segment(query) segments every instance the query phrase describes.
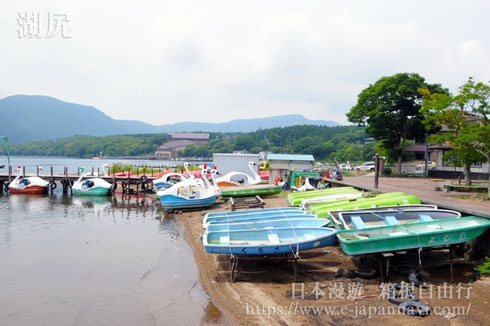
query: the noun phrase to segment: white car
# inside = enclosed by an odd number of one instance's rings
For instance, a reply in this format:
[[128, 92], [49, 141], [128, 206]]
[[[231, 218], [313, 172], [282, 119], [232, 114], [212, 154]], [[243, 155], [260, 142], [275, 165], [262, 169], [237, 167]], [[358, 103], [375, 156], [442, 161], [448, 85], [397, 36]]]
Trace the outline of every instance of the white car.
[[345, 170], [349, 171], [352, 170], [351, 166], [347, 164], [340, 164], [339, 167], [340, 170]]
[[359, 171], [367, 171], [374, 172], [375, 170], [375, 162], [366, 162], [355, 168]]
[[[428, 169], [430, 170], [434, 170], [438, 167], [437, 166], [436, 162], [432, 161], [428, 161]], [[421, 163], [416, 166], [416, 170], [424, 170], [425, 168], [425, 163]]]

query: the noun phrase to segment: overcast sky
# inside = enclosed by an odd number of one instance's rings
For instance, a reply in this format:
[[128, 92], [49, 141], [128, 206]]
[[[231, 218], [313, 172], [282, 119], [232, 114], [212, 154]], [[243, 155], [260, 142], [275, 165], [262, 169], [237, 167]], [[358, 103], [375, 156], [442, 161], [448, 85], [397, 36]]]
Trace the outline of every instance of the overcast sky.
[[[276, 0], [245, 1], [229, 0], [91, 1], [44, 1], [2, 1], [0, 8], [0, 97], [21, 94], [47, 95], [71, 102], [94, 106], [113, 118], [139, 120], [154, 124], [172, 123], [182, 121], [227, 121], [238, 118], [250, 118], [297, 113], [312, 119], [325, 119], [346, 123], [345, 113], [354, 105], [360, 91], [381, 77], [401, 72], [418, 72], [430, 83], [441, 83], [453, 92], [472, 75], [479, 81], [490, 81], [489, 49], [490, 45], [490, 3], [486, 1], [294, 1]], [[68, 14], [69, 39], [59, 34], [51, 38], [19, 38], [17, 17], [19, 13], [40, 13], [40, 28], [47, 29], [49, 14]]]

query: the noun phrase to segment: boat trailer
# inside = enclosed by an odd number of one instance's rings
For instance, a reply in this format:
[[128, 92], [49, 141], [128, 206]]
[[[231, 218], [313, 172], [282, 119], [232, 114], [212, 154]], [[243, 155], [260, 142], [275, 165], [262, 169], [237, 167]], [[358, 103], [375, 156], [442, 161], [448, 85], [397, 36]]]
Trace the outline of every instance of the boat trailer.
[[293, 265], [293, 279], [295, 283], [297, 281], [297, 277], [298, 265], [297, 263], [300, 258], [299, 255], [289, 254], [274, 256], [240, 256], [230, 255], [229, 261], [230, 275], [230, 280], [233, 284], [235, 282], [239, 273], [239, 261], [262, 261], [266, 260], [273, 261], [292, 261]]

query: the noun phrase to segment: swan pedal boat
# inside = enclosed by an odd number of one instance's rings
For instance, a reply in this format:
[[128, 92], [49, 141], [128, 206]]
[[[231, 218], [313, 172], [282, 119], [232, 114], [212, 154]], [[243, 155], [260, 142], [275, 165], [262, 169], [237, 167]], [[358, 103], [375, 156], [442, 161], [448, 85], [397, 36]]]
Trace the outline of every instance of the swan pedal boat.
[[12, 194], [40, 194], [47, 193], [49, 189], [49, 182], [39, 177], [23, 177], [19, 175], [9, 184], [9, 192]]

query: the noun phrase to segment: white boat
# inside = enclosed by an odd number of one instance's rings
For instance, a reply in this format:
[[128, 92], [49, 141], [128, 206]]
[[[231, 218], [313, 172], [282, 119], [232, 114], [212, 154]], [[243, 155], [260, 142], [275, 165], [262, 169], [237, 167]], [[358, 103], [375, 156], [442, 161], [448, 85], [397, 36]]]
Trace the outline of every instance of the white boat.
[[22, 173], [20, 165], [17, 170], [18, 173], [16, 177], [9, 185], [9, 192], [12, 194], [38, 194], [47, 193], [49, 189], [49, 182], [41, 178], [36, 176], [28, 177], [24, 177], [20, 174]]
[[208, 173], [207, 167], [201, 170], [202, 182], [195, 182], [198, 180], [190, 179], [177, 183], [169, 188], [158, 192], [158, 193], [162, 207], [166, 210], [184, 209], [193, 208], [202, 208], [214, 205], [219, 193], [215, 185], [210, 183], [207, 177]]
[[253, 176], [251, 176], [243, 172], [239, 172], [233, 171], [228, 173], [223, 176], [216, 178], [217, 185], [221, 187], [225, 187], [245, 185], [253, 185], [261, 183], [261, 179], [259, 175], [256, 170], [256, 164], [252, 161], [248, 164]]
[[106, 196], [112, 192], [112, 184], [111, 184], [100, 178], [87, 178], [87, 174], [83, 172], [83, 168], [80, 176], [75, 182], [72, 187], [72, 193], [75, 195], [101, 196]]

